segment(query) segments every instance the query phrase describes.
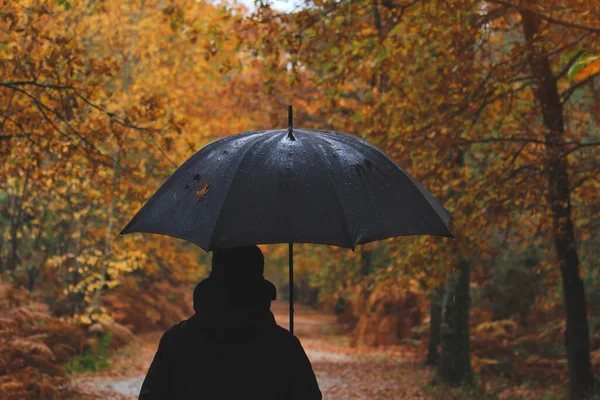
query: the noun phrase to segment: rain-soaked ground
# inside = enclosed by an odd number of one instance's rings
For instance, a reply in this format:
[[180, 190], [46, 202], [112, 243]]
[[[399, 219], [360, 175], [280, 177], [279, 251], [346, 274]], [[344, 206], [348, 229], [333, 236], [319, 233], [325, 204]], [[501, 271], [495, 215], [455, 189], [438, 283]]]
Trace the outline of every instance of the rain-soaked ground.
[[[295, 317], [295, 329], [313, 365], [324, 399], [339, 400], [419, 399], [424, 398], [420, 388], [430, 380], [430, 372], [419, 366], [415, 359], [415, 353], [407, 347], [401, 346], [385, 349], [356, 350], [349, 346], [349, 337], [341, 332], [333, 316], [314, 311], [297, 305]], [[139, 336], [137, 341], [120, 349], [111, 358], [111, 367], [101, 372], [77, 374], [74, 378], [76, 385], [83, 394], [82, 398], [99, 399], [136, 399], [146, 371], [155, 351], [162, 332], [153, 332]], [[273, 309], [276, 319], [280, 325], [287, 327], [287, 304], [275, 303]]]

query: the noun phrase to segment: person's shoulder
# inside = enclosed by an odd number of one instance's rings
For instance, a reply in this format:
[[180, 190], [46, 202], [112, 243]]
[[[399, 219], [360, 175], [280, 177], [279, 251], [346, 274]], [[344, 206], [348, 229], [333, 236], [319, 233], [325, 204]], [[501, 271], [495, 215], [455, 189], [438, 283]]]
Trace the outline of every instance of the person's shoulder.
[[175, 343], [185, 337], [192, 328], [194, 316], [190, 318], [179, 322], [166, 330], [161, 339], [161, 342], [170, 343]]
[[277, 324], [276, 324], [274, 330], [276, 334], [282, 337], [295, 337], [293, 334], [286, 329], [281, 326]]
[[288, 330], [284, 328], [279, 325], [276, 325], [274, 330], [274, 334], [277, 339], [283, 342], [291, 344], [300, 344], [299, 339]]

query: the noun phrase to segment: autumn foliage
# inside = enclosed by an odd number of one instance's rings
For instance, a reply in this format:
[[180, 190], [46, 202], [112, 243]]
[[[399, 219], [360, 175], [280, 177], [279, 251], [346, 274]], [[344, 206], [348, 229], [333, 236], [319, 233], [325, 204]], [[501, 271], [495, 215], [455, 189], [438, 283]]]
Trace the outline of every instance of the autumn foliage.
[[[570, 384], [572, 394], [589, 392], [590, 365], [597, 378], [600, 361], [599, 169], [600, 117], [600, 12], [595, 0], [508, 1], [500, 0], [414, 1], [376, 0], [299, 2], [294, 12], [282, 12], [263, 2], [251, 9], [236, 3], [143, 0], [101, 1], [0, 0], [0, 367], [0, 397], [63, 396], [71, 391], [62, 364], [93, 347], [98, 330], [115, 332], [115, 345], [131, 339], [131, 333], [165, 328], [191, 314], [191, 289], [208, 270], [210, 258], [190, 243], [154, 235], [118, 236], [122, 227], [179, 164], [209, 141], [238, 132], [285, 127], [288, 103], [296, 109], [296, 126], [344, 131], [364, 137], [385, 151], [440, 199], [452, 214], [456, 241], [428, 237], [398, 238], [362, 246], [354, 252], [314, 245], [298, 245], [296, 264], [299, 300], [336, 313], [357, 346], [415, 345], [425, 352], [432, 294], [445, 287], [460, 263], [470, 263], [470, 332], [472, 370], [485, 381], [502, 376], [517, 386], [531, 381]], [[267, 246], [267, 273], [286, 295], [287, 253], [283, 246]]]
[[8, 284], [1, 284], [0, 289], [0, 358], [0, 397], [7, 399], [67, 398], [72, 391], [64, 368], [62, 364], [78, 352], [81, 352], [86, 344], [86, 338], [83, 329], [52, 316], [46, 304], [34, 300], [28, 292]]

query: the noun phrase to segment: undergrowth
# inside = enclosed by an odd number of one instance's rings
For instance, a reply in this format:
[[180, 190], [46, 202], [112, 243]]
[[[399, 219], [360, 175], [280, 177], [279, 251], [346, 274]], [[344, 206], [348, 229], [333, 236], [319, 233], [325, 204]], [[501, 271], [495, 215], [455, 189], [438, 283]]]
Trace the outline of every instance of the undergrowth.
[[91, 349], [84, 352], [83, 354], [74, 356], [65, 363], [65, 368], [67, 372], [71, 374], [74, 373], [88, 371], [96, 371], [105, 368], [109, 366], [108, 358], [113, 334], [111, 331], [108, 331], [101, 336], [95, 349]]

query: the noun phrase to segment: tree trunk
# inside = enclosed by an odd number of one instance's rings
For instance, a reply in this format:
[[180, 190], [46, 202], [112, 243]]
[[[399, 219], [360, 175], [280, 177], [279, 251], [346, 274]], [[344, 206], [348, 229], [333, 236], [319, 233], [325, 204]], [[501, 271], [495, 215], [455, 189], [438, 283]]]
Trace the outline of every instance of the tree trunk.
[[19, 262], [18, 259], [18, 239], [17, 232], [18, 234], [19, 225], [18, 221], [13, 220], [12, 222], [10, 235], [11, 239], [11, 246], [10, 255], [8, 261], [8, 270], [12, 273], [14, 273], [16, 269]]
[[470, 384], [472, 380], [472, 372], [470, 354], [469, 320], [470, 298], [469, 288], [470, 282], [470, 261], [463, 260], [458, 262], [457, 270], [449, 280], [443, 299], [442, 308], [441, 341], [441, 352], [434, 382], [440, 381], [452, 386], [458, 386], [464, 383]]
[[113, 218], [116, 201], [116, 197], [115, 192], [118, 186], [120, 159], [120, 150], [117, 150], [114, 155], [113, 177], [112, 184], [112, 196], [111, 201], [108, 207], [107, 226], [105, 241], [105, 247], [102, 260], [102, 266], [99, 285], [95, 292], [93, 304], [93, 309], [97, 311], [101, 309], [100, 295], [106, 284], [108, 265], [111, 252], [111, 242], [113, 226]]
[[360, 252], [361, 256], [360, 263], [360, 273], [362, 277], [366, 277], [371, 273], [372, 267], [372, 251], [370, 248], [368, 249], [363, 246]]
[[428, 353], [426, 358], [425, 365], [433, 366], [438, 364], [439, 356], [438, 346], [440, 345], [442, 308], [442, 304], [444, 293], [444, 287], [440, 287], [434, 291], [431, 297], [430, 316], [430, 325], [429, 336]]
[[579, 273], [579, 262], [572, 218], [567, 156], [564, 155], [565, 137], [563, 114], [563, 107], [558, 90], [556, 79], [552, 72], [549, 58], [542, 49], [536, 48], [534, 42], [539, 32], [540, 16], [533, 11], [521, 10], [523, 28], [529, 51], [531, 72], [535, 83], [534, 94], [541, 107], [543, 122], [546, 128], [545, 138], [546, 144], [546, 168], [548, 188], [547, 198], [551, 209], [553, 224], [552, 235], [561, 272], [567, 323], [565, 338], [567, 350], [571, 399], [580, 399], [589, 398], [593, 385], [593, 379], [590, 358], [589, 333], [584, 285]]

